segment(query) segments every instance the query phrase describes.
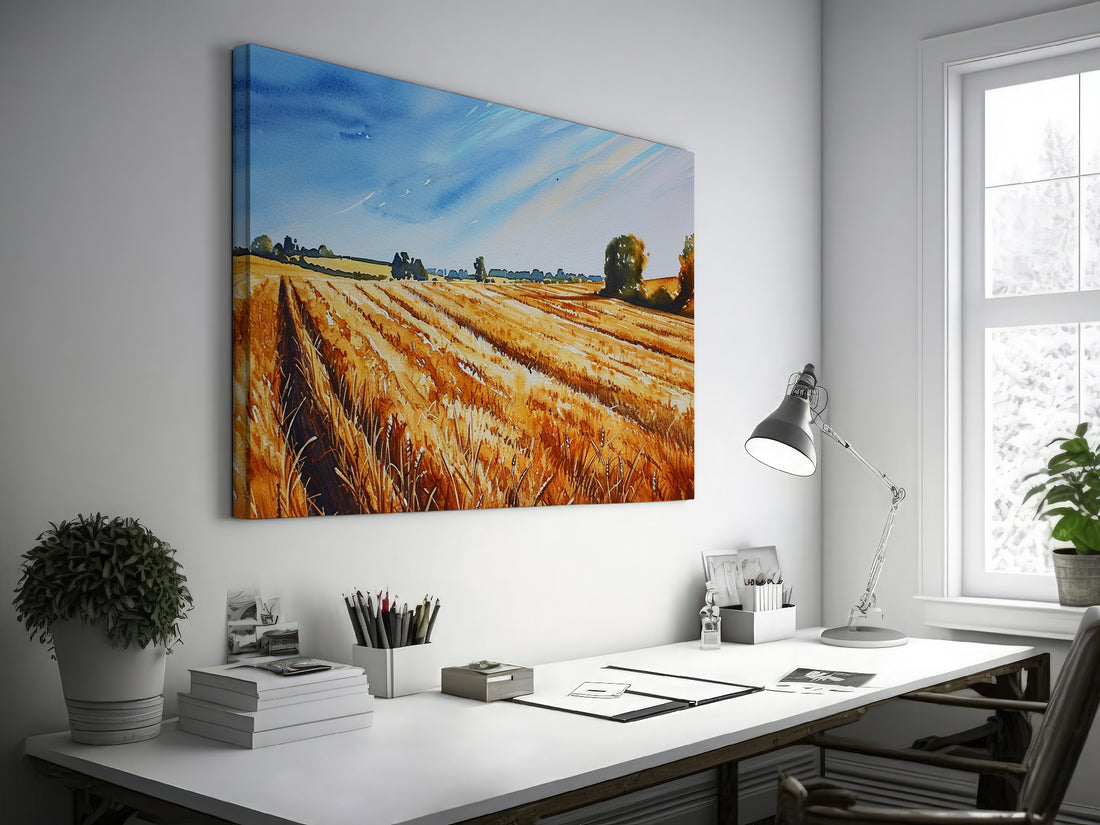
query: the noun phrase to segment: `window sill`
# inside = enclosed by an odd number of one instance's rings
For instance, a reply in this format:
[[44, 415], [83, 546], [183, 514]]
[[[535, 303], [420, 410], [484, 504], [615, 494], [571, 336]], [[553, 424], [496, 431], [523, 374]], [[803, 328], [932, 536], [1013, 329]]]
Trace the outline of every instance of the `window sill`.
[[1026, 637], [1069, 640], [1073, 638], [1085, 608], [1065, 607], [1055, 603], [993, 598], [916, 596], [925, 606], [925, 624], [943, 628]]

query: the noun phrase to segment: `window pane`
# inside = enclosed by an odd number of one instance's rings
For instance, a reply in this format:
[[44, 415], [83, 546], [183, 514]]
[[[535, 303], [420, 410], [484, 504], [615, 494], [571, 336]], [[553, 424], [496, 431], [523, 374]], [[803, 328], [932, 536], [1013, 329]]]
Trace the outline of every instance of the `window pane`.
[[1081, 74], [1081, 174], [1100, 173], [1100, 70]]
[[985, 186], [991, 186], [1049, 179], [1078, 173], [1078, 75], [1071, 75], [1052, 79], [988, 90], [985, 97]]
[[1090, 422], [1090, 437], [1100, 436], [1100, 324], [1096, 323], [1081, 324], [1081, 346], [1082, 350], [1081, 373], [1081, 409], [1080, 420]]
[[1100, 176], [1081, 177], [1081, 290], [1100, 289]]
[[989, 329], [986, 338], [986, 397], [987, 421], [985, 450], [986, 462], [986, 570], [990, 572], [1023, 573], [1051, 573], [1048, 548], [1050, 525], [1033, 518], [1034, 509], [1021, 503], [1030, 483], [1022, 480], [1046, 461], [1048, 444], [1055, 435], [1072, 432], [1078, 421], [1078, 329], [1076, 324]]
[[1050, 181], [995, 188], [986, 191], [985, 281], [987, 298], [1077, 290], [1078, 241], [1077, 181]]

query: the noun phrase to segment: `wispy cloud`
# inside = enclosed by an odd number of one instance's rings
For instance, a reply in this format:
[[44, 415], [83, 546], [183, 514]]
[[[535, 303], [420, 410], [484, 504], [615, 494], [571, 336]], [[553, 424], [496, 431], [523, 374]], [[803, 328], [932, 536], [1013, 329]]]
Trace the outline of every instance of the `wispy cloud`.
[[372, 198], [377, 192], [373, 191], [355, 203], [335, 213], [336, 214], [344, 214], [359, 206], [364, 204]]

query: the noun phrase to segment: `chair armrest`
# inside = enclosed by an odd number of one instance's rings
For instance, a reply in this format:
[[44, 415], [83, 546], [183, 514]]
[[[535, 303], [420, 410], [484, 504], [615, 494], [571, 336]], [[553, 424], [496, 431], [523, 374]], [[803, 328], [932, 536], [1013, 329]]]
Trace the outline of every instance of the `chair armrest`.
[[950, 694], [925, 691], [916, 691], [901, 696], [902, 699], [952, 706], [983, 709], [1043, 713], [1047, 710], [1048, 702], [976, 696], [961, 696]]
[[846, 808], [835, 808], [817, 805], [806, 807], [802, 822], [806, 825], [836, 825], [840, 823], [858, 823], [862, 825], [1034, 825], [1038, 821], [1025, 812], [1011, 811], [961, 811], [922, 809], [898, 809], [871, 807], [856, 805]]
[[876, 756], [976, 773], [985, 773], [1005, 775], [1023, 775], [1028, 772], [1023, 765], [1018, 763], [951, 755], [947, 754], [909, 749], [897, 749], [874, 745], [833, 735], [816, 734], [809, 736], [809, 741], [816, 746], [830, 749]]
[[805, 786], [795, 778], [781, 774], [778, 790], [777, 825], [839, 825], [844, 822], [859, 825], [1038, 825], [1037, 819], [1024, 812], [884, 808], [858, 805], [858, 795], [854, 792], [817, 779]]

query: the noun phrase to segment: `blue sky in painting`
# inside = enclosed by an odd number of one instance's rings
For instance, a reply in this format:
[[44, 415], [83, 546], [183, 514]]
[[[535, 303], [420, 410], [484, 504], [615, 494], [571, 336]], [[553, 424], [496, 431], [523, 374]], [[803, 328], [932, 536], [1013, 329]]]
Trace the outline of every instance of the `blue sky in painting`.
[[[646, 277], [675, 274], [685, 235], [693, 232], [693, 155], [688, 151], [261, 47], [248, 46], [248, 132], [243, 110], [234, 111], [235, 141], [248, 140], [250, 197], [247, 219], [235, 223], [234, 245], [246, 245], [256, 235], [267, 234], [276, 242], [288, 234], [307, 247], [326, 243], [335, 253], [387, 260], [403, 250], [429, 267], [472, 270], [475, 258], [484, 254], [488, 268], [557, 270], [600, 275], [606, 243], [617, 234], [632, 233], [645, 240], [650, 256]], [[235, 187], [244, 181], [243, 153], [235, 152]], [[245, 79], [237, 70], [234, 82], [238, 90]], [[234, 94], [235, 105], [242, 106], [243, 96]]]

